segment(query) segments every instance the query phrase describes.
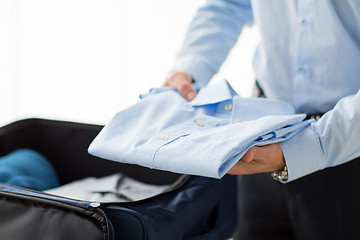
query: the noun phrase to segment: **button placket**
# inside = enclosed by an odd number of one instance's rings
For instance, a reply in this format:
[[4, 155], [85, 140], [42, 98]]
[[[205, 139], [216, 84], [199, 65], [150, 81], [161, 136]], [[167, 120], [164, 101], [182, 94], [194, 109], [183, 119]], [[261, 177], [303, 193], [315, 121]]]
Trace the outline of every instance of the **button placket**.
[[239, 98], [238, 96], [233, 98], [232, 110], [231, 119], [231, 123], [239, 123], [241, 122], [239, 110], [238, 110], [240, 105], [239, 102], [240, 96]]
[[293, 80], [293, 105], [297, 108], [303, 105], [307, 98], [308, 91], [307, 90], [310, 79], [311, 73], [311, 66], [309, 63], [309, 61], [311, 54], [309, 51], [311, 44], [311, 30], [313, 27], [312, 19], [310, 13], [309, 3], [306, 1], [298, 1], [298, 15], [296, 32], [295, 43], [295, 64]]

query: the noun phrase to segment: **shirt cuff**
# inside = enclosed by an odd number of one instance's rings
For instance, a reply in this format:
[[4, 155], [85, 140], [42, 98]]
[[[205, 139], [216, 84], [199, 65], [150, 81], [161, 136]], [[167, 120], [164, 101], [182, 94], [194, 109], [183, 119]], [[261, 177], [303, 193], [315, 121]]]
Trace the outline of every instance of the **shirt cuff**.
[[205, 59], [196, 55], [193, 55], [189, 54], [191, 55], [182, 56], [178, 57], [175, 62], [171, 71], [184, 71], [190, 74], [195, 82], [194, 84], [196, 87], [201, 88], [205, 87], [216, 72], [212, 66], [211, 68], [211, 64]]
[[324, 153], [322, 149], [320, 140], [315, 131], [311, 126], [311, 125], [301, 131], [291, 138], [281, 143], [282, 150], [284, 155], [288, 171], [288, 180], [285, 182], [289, 182], [307, 175], [311, 173], [315, 172], [324, 168], [325, 162], [325, 157]]

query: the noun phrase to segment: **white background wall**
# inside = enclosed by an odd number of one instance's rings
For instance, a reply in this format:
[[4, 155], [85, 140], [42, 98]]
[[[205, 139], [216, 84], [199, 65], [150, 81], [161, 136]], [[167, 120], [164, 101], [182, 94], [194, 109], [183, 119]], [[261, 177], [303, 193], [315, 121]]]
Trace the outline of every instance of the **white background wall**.
[[[201, 0], [54, 0], [0, 0], [0, 125], [22, 118], [37, 117], [104, 124], [118, 111], [138, 101], [139, 93], [145, 92], [150, 88], [161, 84], [181, 44], [187, 26], [197, 9], [204, 1]], [[251, 60], [258, 38], [257, 30], [247, 28], [216, 78], [227, 78], [242, 96], [249, 96], [254, 77], [251, 67]]]

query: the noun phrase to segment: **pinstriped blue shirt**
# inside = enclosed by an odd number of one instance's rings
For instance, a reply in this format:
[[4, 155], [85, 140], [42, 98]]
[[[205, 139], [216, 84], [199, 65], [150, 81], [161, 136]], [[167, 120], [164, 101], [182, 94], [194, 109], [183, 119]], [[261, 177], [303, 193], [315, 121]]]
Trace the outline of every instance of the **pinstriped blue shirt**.
[[116, 114], [90, 145], [89, 152], [94, 155], [103, 158], [120, 162], [136, 164], [147, 167], [181, 173], [220, 178], [245, 154], [248, 149], [255, 145], [260, 146], [272, 143], [286, 141], [310, 124], [313, 121], [301, 121], [306, 117], [302, 114], [294, 115], [294, 110], [291, 105], [281, 101], [258, 98], [240, 98], [227, 82], [223, 80], [214, 85], [203, 88], [192, 102], [187, 102], [177, 91], [172, 88], [153, 89], [137, 104]]
[[352, 0], [285, 0], [207, 0], [204, 6], [200, 8], [189, 28], [183, 46], [179, 52], [173, 70], [185, 70], [194, 78], [196, 87], [204, 87], [219, 68], [239, 36], [244, 25], [256, 24], [259, 30], [261, 40], [254, 57], [253, 64], [256, 76], [267, 98], [282, 100], [292, 105], [297, 113], [326, 113], [323, 117], [289, 140], [282, 143], [283, 150], [289, 173], [289, 181], [322, 169], [344, 163], [360, 156], [360, 142], [358, 138], [360, 131], [360, 69], [360, 1]]

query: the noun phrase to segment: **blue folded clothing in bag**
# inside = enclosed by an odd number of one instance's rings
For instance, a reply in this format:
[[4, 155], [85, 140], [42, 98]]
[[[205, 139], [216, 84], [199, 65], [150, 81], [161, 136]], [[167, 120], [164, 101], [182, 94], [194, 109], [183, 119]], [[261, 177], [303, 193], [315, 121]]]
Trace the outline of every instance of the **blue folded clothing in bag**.
[[5, 156], [0, 157], [0, 182], [7, 184], [31, 189], [41, 191], [59, 186], [58, 178], [54, 168], [46, 158], [39, 153], [35, 151], [28, 149], [18, 149]]

